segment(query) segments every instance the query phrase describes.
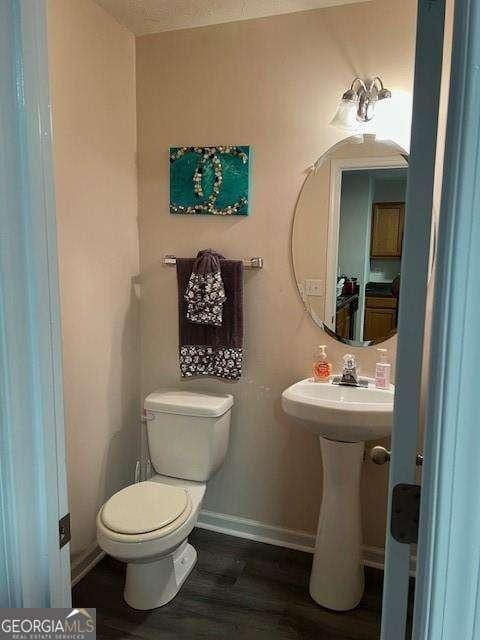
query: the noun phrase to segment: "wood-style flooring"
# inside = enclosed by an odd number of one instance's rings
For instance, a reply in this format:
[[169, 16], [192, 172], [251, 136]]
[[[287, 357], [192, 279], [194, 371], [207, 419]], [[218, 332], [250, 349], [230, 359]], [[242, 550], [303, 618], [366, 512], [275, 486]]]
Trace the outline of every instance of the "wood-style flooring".
[[364, 596], [358, 608], [350, 612], [336, 613], [322, 608], [313, 602], [308, 593], [308, 581], [312, 555], [202, 530], [195, 530], [189, 538], [199, 554], [197, 564], [175, 599], [162, 608], [146, 612], [136, 611], [127, 606], [122, 598], [125, 565], [106, 556], [73, 590], [73, 602], [75, 607], [97, 607], [97, 639], [160, 640], [378, 640], [380, 633], [380, 621], [382, 582], [383, 572], [371, 569], [366, 569], [366, 587]]

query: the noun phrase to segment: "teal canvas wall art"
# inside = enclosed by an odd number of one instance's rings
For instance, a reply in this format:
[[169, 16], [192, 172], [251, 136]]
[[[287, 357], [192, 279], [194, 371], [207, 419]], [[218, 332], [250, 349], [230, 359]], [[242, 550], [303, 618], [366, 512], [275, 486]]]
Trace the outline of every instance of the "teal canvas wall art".
[[249, 215], [250, 146], [226, 146], [208, 147], [170, 147], [170, 212], [174, 214], [193, 214], [226, 216], [233, 215]]

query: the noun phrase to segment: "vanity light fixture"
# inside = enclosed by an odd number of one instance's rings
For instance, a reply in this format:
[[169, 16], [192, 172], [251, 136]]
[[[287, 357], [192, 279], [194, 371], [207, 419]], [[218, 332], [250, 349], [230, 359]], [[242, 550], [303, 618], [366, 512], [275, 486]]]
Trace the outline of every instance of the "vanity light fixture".
[[344, 129], [353, 130], [361, 128], [362, 124], [369, 122], [374, 116], [376, 102], [392, 97], [392, 93], [384, 87], [382, 80], [377, 76], [370, 80], [363, 80], [356, 76], [349, 89], [343, 95], [336, 112], [330, 124]]

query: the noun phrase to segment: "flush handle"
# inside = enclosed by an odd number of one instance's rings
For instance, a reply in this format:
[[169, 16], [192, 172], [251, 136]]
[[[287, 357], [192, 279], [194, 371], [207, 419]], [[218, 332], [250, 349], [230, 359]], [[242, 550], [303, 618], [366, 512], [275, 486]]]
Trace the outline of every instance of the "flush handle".
[[[391, 457], [391, 452], [384, 447], [380, 446], [374, 446], [370, 451], [370, 458], [375, 464], [382, 465], [390, 461]], [[416, 466], [423, 466], [423, 455], [417, 453], [416, 460]]]

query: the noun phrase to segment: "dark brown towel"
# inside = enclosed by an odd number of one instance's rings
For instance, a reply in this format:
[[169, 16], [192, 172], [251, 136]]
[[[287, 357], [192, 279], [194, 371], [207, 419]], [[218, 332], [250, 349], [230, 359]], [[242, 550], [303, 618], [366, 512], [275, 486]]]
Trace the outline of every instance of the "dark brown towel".
[[199, 251], [197, 257], [194, 261], [192, 272], [199, 275], [203, 275], [221, 270], [220, 260], [225, 260], [224, 256], [210, 249]]
[[223, 306], [223, 321], [221, 326], [202, 325], [190, 322], [187, 318], [187, 302], [184, 295], [196, 259], [177, 258], [178, 307], [179, 315], [179, 344], [180, 366], [182, 376], [209, 375], [234, 380], [239, 379], [242, 373], [243, 355], [243, 262], [236, 260], [220, 260], [221, 274], [225, 289], [226, 301]]

